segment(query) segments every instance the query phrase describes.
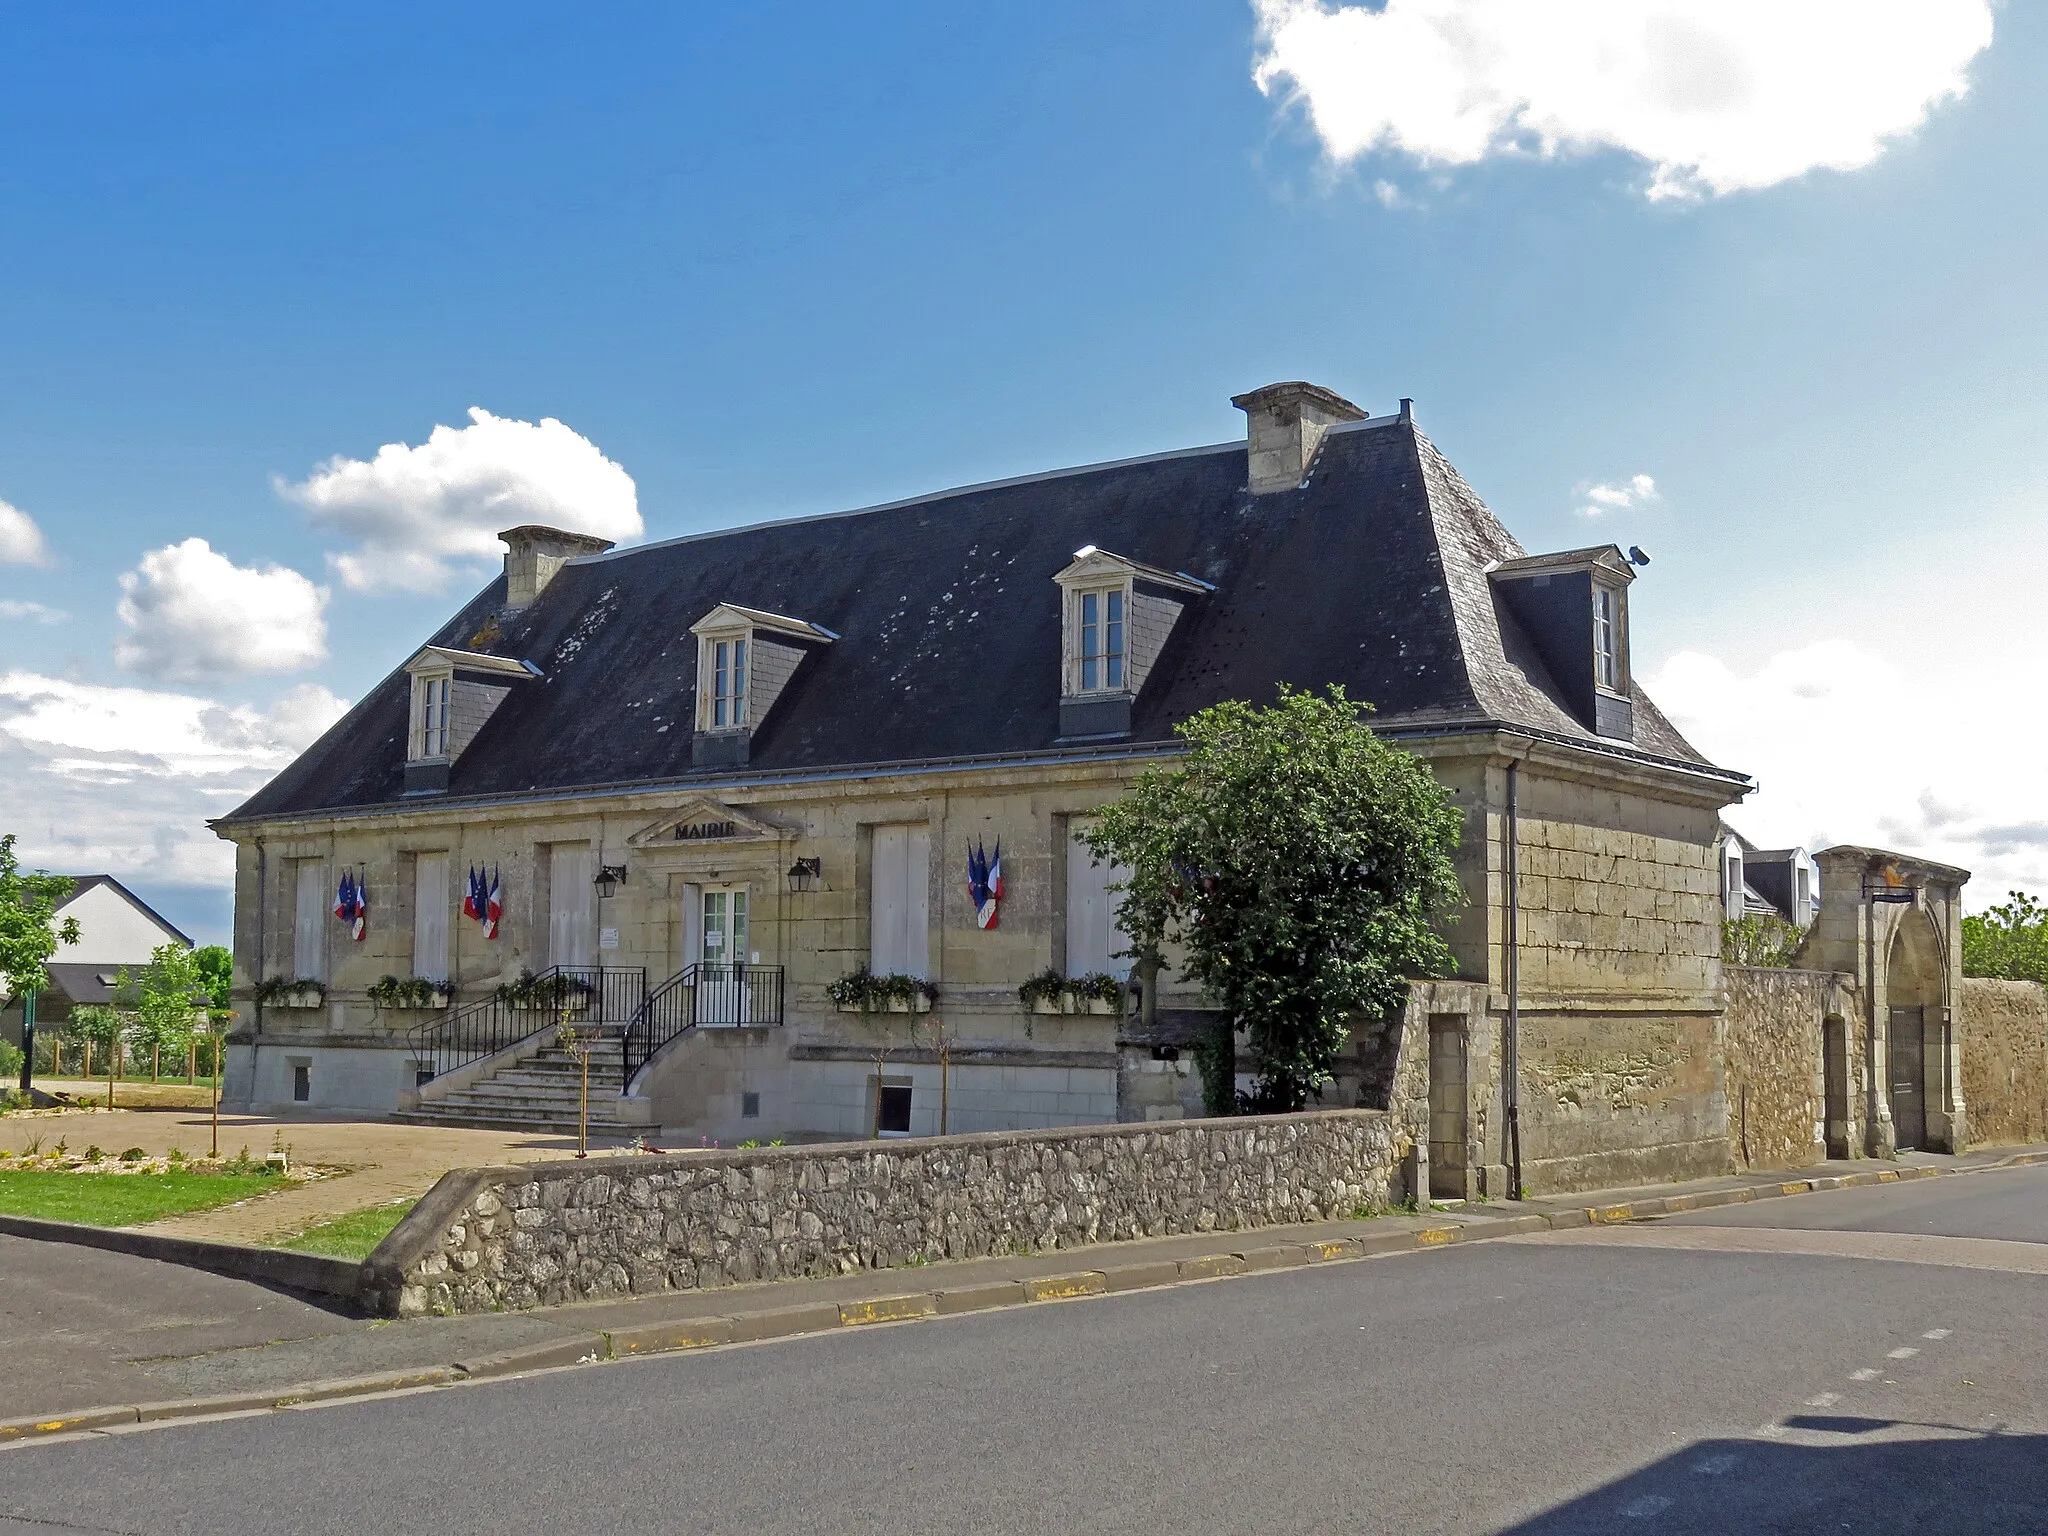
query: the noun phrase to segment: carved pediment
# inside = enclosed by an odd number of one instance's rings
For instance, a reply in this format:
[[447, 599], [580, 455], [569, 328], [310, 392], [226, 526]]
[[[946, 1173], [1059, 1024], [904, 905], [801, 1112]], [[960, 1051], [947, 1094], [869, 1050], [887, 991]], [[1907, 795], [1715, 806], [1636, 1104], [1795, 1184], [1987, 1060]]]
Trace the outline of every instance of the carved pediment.
[[795, 832], [707, 797], [696, 797], [664, 815], [627, 839], [628, 848], [645, 850], [713, 844], [726, 844], [785, 839], [794, 836]]

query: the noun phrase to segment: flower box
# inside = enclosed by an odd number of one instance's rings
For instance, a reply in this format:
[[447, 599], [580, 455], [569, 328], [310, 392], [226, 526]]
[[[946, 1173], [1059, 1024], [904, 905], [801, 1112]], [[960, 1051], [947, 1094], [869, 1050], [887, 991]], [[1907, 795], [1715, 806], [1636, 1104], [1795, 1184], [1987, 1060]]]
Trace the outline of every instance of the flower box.
[[1035, 999], [1030, 1009], [1033, 1014], [1047, 1016], [1080, 1015], [1113, 1017], [1120, 1015], [1120, 1007], [1115, 1003], [1093, 998], [1076, 998], [1070, 994], [1064, 994], [1056, 1000]]
[[897, 998], [888, 999], [877, 1005], [871, 1005], [864, 1009], [856, 1004], [842, 1003], [836, 1005], [838, 1012], [849, 1014], [877, 1014], [881, 1013], [898, 1014], [923, 1014], [931, 1012], [932, 1004], [930, 999], [921, 996], [908, 1001]]
[[285, 1009], [316, 1009], [325, 1005], [324, 989], [316, 987], [296, 987], [280, 991], [270, 1002], [271, 1007]]

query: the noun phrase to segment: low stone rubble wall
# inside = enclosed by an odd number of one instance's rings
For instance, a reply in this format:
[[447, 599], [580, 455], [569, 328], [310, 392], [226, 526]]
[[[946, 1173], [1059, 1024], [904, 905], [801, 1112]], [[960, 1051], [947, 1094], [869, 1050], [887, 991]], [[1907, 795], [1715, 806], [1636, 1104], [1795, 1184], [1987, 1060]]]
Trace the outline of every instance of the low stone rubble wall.
[[1737, 1168], [1800, 1168], [1825, 1161], [1823, 1051], [1824, 1028], [1827, 1018], [1861, 1018], [1861, 1002], [1850, 992], [1851, 978], [1824, 971], [1729, 966], [1723, 968], [1727, 990], [1726, 1035], [1726, 1089], [1730, 1154]]
[[2048, 999], [2038, 983], [1967, 978], [1962, 985], [1958, 1019], [1962, 1085], [1971, 1145], [2023, 1144], [2048, 1140]]
[[1377, 1110], [1344, 1110], [1291, 1115], [995, 1133], [915, 1140], [611, 1158], [450, 1172], [364, 1264], [362, 1301], [383, 1314], [466, 1313], [1017, 1252], [1041, 1252], [1115, 1240], [1353, 1216], [1406, 1198], [1402, 1165], [1413, 1144], [1395, 1117]]

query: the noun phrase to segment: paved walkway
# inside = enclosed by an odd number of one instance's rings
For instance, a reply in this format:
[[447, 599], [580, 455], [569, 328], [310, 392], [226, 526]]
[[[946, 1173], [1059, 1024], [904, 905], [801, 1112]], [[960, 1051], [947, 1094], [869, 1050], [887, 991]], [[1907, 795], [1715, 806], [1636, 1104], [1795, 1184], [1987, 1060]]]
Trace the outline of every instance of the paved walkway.
[[[258, 1160], [278, 1145], [288, 1148], [294, 1163], [347, 1167], [347, 1175], [286, 1188], [233, 1205], [152, 1223], [149, 1230], [225, 1241], [261, 1243], [352, 1211], [422, 1194], [451, 1168], [551, 1160], [575, 1154], [574, 1139], [514, 1132], [402, 1125], [376, 1120], [223, 1114], [218, 1141], [223, 1156], [234, 1157], [244, 1146]], [[19, 1152], [38, 1139], [46, 1150], [62, 1139], [76, 1152], [94, 1143], [112, 1152], [138, 1146], [153, 1156], [178, 1148], [188, 1155], [205, 1155], [212, 1143], [211, 1116], [203, 1110], [163, 1108], [118, 1109], [0, 1119], [0, 1146]]]

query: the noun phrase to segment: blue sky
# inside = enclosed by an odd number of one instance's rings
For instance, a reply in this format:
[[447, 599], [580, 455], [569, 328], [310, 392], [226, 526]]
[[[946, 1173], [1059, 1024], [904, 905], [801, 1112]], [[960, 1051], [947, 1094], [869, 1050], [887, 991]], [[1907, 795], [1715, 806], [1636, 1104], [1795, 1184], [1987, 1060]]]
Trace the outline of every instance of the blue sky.
[[[1390, 25], [1448, 12], [1490, 26], [1489, 0], [1407, 0], [1349, 17], [1354, 56], [1287, 32], [1289, 0], [1039, 4], [1022, 6], [143, 8], [0, 11], [0, 499], [33, 522], [41, 544], [0, 569], [0, 819], [35, 863], [119, 872], [207, 938], [226, 932], [228, 860], [203, 827], [407, 652], [486, 568], [442, 551], [440, 592], [347, 575], [381, 515], [385, 553], [432, 532], [403, 508], [311, 502], [319, 468], [467, 427], [472, 406], [513, 423], [556, 419], [588, 445], [557, 482], [662, 536], [1239, 435], [1229, 395], [1277, 378], [1311, 378], [1380, 411], [1409, 395], [1425, 428], [1531, 549], [1640, 542], [1655, 558], [1633, 596], [1635, 668], [1702, 746], [1764, 785], [1734, 820], [1765, 842], [1878, 841], [1971, 865], [1979, 907], [2013, 883], [2048, 889], [2043, 735], [2020, 659], [2048, 638], [2034, 595], [2048, 571], [2040, 498], [2048, 477], [2048, 193], [2042, 189], [2048, 13], [2001, 5], [1990, 47], [1958, 54], [1963, 93], [1942, 95], [1932, 45], [1871, 59], [1830, 87], [1838, 33], [1894, 3], [1753, 5], [1651, 5], [1707, 27], [1635, 105], [1577, 120], [1559, 59], [1527, 58], [1499, 89], [1534, 103], [1470, 155], [1428, 114], [1445, 95]], [[1891, 127], [1871, 80], [1931, 103], [1857, 169], [1796, 171], [1844, 123]], [[1710, 156], [1659, 197], [1657, 100], [1672, 78]], [[1578, 57], [1604, 57], [1610, 0], [1532, 0]], [[1813, 124], [1769, 119], [1769, 72], [1820, 65]], [[207, 633], [236, 592], [271, 620]], [[1911, 0], [1966, 30], [1981, 0]], [[1330, 125], [1348, 113], [1380, 131], [1362, 150]], [[1419, 87], [1394, 101], [1388, 69]]]

